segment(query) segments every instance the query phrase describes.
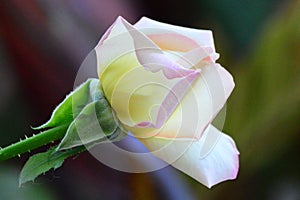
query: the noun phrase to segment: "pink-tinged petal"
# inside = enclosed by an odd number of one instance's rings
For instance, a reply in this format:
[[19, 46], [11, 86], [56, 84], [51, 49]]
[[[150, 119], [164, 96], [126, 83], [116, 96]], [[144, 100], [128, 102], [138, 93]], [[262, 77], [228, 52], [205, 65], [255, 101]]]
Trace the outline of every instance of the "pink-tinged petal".
[[97, 46], [103, 45], [103, 43], [109, 36], [110, 35], [113, 28], [114, 26], [115, 28], [115, 26], [118, 21], [118, 18], [107, 30], [103, 35], [100, 40]]
[[156, 72], [162, 69], [167, 78], [173, 78], [182, 77], [194, 72], [193, 71], [186, 69], [175, 62], [174, 62], [167, 57], [158, 46], [142, 33], [137, 30], [122, 17], [118, 17], [114, 23], [107, 31], [101, 39], [96, 48], [98, 67], [98, 73], [100, 77], [104, 70], [109, 64], [122, 55], [127, 54], [130, 52], [135, 51], [137, 57], [140, 64], [144, 66], [147, 71]]
[[[154, 73], [147, 71], [140, 67], [127, 71], [120, 77], [116, 79], [116, 70], [120, 63], [125, 67], [128, 63], [124, 60], [119, 60], [119, 63], [114, 63], [104, 72], [101, 80], [103, 88], [103, 90], [121, 122], [130, 127], [149, 127], [159, 128], [162, 126], [172, 113], [191, 86], [192, 83], [200, 76], [200, 72], [196, 71], [188, 76], [176, 79], [168, 79], [161, 73]], [[137, 132], [138, 137], [146, 137], [150, 134], [142, 134], [141, 132]]]
[[163, 50], [175, 51], [179, 51], [186, 52], [199, 47], [199, 44], [190, 38], [180, 34], [176, 33], [165, 33], [163, 34], [151, 34], [147, 35], [149, 38]]
[[134, 45], [132, 41], [131, 37], [128, 33], [127, 29], [124, 26], [122, 22], [122, 17], [118, 17], [114, 23], [112, 25], [101, 38], [98, 44], [95, 48], [97, 57], [97, 67], [99, 78], [107, 67], [108, 66], [117, 59], [121, 56], [130, 52], [134, 50]]
[[180, 65], [186, 68], [200, 68], [205, 65], [207, 65], [213, 63], [218, 59], [219, 55], [220, 54], [215, 53], [210, 47], [198, 47], [182, 55], [180, 55], [176, 62]]
[[192, 73], [194, 73], [193, 70], [190, 70], [183, 67], [169, 59], [158, 46], [142, 33], [134, 28], [134, 27], [125, 21], [123, 22], [124, 26], [128, 29], [128, 31], [132, 38], [134, 43], [136, 55], [141, 65], [142, 65], [148, 70], [152, 72], [156, 72], [160, 70], [162, 70], [165, 76], [170, 79], [175, 78], [186, 76]]
[[141, 141], [154, 155], [167, 162], [178, 169], [192, 177], [209, 188], [223, 181], [235, 179], [237, 177], [239, 165], [239, 153], [234, 142], [231, 137], [221, 132], [211, 125], [205, 130], [202, 138], [198, 141], [175, 139], [165, 139], [153, 137], [145, 139], [141, 139]]
[[201, 69], [200, 77], [193, 82], [191, 88], [184, 96], [172, 114], [160, 130], [146, 129], [142, 130], [137, 128], [130, 128], [129, 130], [136, 135], [142, 131], [144, 132], [144, 135], [155, 135], [156, 137], [167, 138], [190, 138], [199, 139], [206, 128], [213, 120], [222, 108], [234, 87], [234, 83], [230, 74], [218, 64], [203, 66]]
[[169, 79], [178, 78], [186, 76], [188, 76], [194, 73], [194, 71], [193, 70], [189, 70], [183, 67], [175, 62], [172, 61], [163, 54], [152, 52], [148, 52], [152, 50], [145, 50], [139, 51], [138, 49], [137, 54], [138, 58], [141, 64], [143, 64], [144, 68], [152, 72], [157, 72], [161, 70], [162, 70], [165, 76]]
[[172, 89], [168, 92], [165, 98], [159, 108], [157, 116], [156, 121], [155, 123], [147, 122], [142, 122], [136, 125], [135, 127], [143, 128], [147, 127], [147, 128], [151, 127], [152, 128], [161, 128], [173, 112], [184, 96], [187, 90], [187, 88], [190, 88], [194, 80], [199, 77], [200, 73], [199, 71], [195, 71], [195, 72], [187, 76], [174, 85]]
[[[149, 19], [150, 18], [144, 17], [143, 17], [133, 26], [143, 33], [144, 33], [151, 38], [156, 37], [153, 41], [156, 41], [158, 45], [159, 44], [166, 44], [170, 45], [172, 42], [171, 38], [170, 41], [165, 34], [178, 35], [182, 35], [183, 37], [179, 39], [177, 37], [177, 41], [175, 41], [176, 45], [176, 47], [180, 47], [177, 44], [185, 45], [185, 41], [187, 46], [181, 47], [181, 49], [187, 48], [189, 47], [191, 43], [190, 42], [191, 40], [195, 41], [198, 46], [209, 46], [215, 51], [214, 43], [213, 39], [212, 32], [208, 30], [202, 30], [196, 29], [177, 26], [164, 23]], [[165, 39], [169, 41], [167, 41], [163, 42], [160, 38], [160, 37]], [[184, 38], [188, 38], [189, 39], [184, 39]]]
[[[130, 126], [150, 126], [160, 128], [172, 113], [192, 83], [200, 75], [199, 70], [187, 69], [172, 61], [148, 38], [123, 19], [119, 17], [108, 31], [95, 49], [97, 54], [98, 62], [98, 71], [104, 92], [108, 100], [116, 112], [117, 116], [123, 124]], [[175, 102], [173, 95], [177, 97]]]

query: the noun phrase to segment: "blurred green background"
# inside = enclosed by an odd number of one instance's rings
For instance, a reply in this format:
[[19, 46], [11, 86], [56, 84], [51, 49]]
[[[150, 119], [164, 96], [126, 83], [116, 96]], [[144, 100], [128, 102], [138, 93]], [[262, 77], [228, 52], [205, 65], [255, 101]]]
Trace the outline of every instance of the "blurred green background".
[[45, 122], [53, 109], [72, 89], [77, 70], [86, 56], [94, 47], [104, 32], [117, 16], [121, 15], [133, 23], [144, 15], [157, 20], [179, 25], [213, 30], [217, 50], [221, 56], [219, 62], [233, 74], [237, 86], [227, 104], [227, 113], [225, 126], [223, 130], [234, 138], [240, 151], [240, 170], [237, 180], [225, 182], [208, 189], [187, 176], [170, 167], [147, 174], [130, 174], [119, 172], [104, 166], [86, 152], [74, 160], [68, 160], [60, 170], [49, 172], [34, 183], [18, 188], [18, 174], [23, 164], [32, 153], [0, 164], [0, 199], [32, 200], [39, 199], [150, 199], [247, 199], [294, 200], [300, 199], [300, 162], [299, 158], [300, 116], [300, 1], [294, 0], [281, 1], [277, 0], [189, 0], [182, 1], [132, 0], [65, 0], [61, 1], [41, 0], [2, 0], [0, 4], [0, 133], [0, 146], [5, 146], [27, 134], [31, 135], [30, 127]]

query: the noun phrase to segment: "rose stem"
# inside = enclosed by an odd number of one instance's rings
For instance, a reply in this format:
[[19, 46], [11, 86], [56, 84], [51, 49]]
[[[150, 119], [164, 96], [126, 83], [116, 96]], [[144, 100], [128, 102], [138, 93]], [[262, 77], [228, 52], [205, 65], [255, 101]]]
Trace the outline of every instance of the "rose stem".
[[38, 134], [25, 139], [4, 148], [0, 148], [0, 162], [3, 161], [7, 160], [14, 157], [19, 156], [22, 154], [35, 149], [42, 146], [50, 143], [54, 141], [62, 138], [65, 134], [68, 126], [67, 125], [64, 125], [49, 129]]

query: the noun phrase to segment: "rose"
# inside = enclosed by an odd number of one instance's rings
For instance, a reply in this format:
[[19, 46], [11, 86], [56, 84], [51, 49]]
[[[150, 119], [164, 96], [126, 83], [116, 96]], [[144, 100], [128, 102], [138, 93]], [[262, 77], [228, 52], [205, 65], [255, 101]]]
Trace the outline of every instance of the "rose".
[[186, 28], [157, 22], [144, 17], [134, 25], [130, 24], [120, 16], [103, 36], [96, 48], [98, 72], [105, 96], [114, 110], [121, 124], [144, 144], [153, 154], [194, 178], [208, 187], [212, 186], [222, 181], [236, 178], [239, 163], [237, 150], [234, 142], [231, 138], [214, 127], [211, 123], [225, 103], [234, 87], [234, 83], [231, 75], [225, 69], [215, 62], [218, 57], [214, 45], [211, 31]]

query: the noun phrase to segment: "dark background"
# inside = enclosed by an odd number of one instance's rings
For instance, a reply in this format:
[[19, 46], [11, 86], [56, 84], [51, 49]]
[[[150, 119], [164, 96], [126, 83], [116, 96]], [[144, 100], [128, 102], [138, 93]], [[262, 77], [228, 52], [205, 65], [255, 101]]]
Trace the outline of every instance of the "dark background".
[[300, 199], [300, 163], [299, 159], [300, 117], [300, 1], [294, 0], [283, 1], [275, 0], [187, 0], [183, 1], [159, 0], [61, 0], [1, 0], [0, 5], [0, 95], [0, 146], [5, 146], [33, 132], [30, 128], [46, 121], [57, 104], [72, 90], [77, 71], [85, 57], [95, 46], [104, 32], [113, 22], [117, 16], [121, 15], [133, 24], [143, 15], [160, 21], [183, 26], [213, 30], [217, 50], [221, 56], [219, 62], [233, 74], [237, 86], [227, 104], [227, 114], [224, 132], [228, 132], [235, 140], [240, 151], [240, 170], [237, 180], [224, 182], [209, 189], [171, 167], [147, 174], [128, 174], [105, 167], [86, 152], [75, 159], [69, 159], [62, 168], [48, 173], [33, 183], [27, 184], [21, 188], [17, 187], [19, 170], [32, 153], [0, 164], [0, 199], [92, 199], [246, 199], [295, 200]]

